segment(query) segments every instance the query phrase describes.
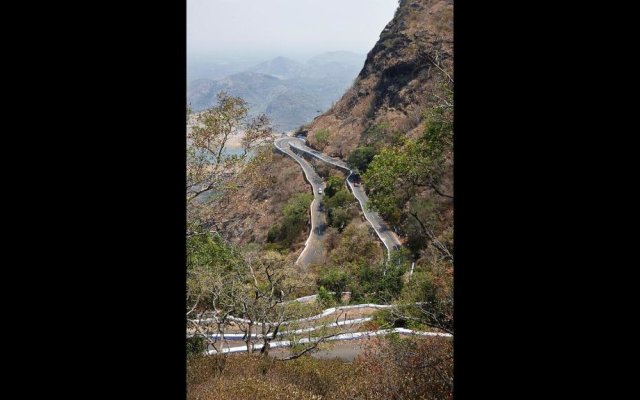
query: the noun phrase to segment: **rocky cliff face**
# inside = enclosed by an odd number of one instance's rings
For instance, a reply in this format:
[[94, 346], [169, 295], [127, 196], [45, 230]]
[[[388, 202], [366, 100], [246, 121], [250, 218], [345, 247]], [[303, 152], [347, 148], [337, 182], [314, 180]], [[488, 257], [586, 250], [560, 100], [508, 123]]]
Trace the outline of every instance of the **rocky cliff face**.
[[[364, 66], [353, 85], [334, 106], [307, 126], [309, 145], [334, 156], [345, 157], [361, 143], [366, 133], [376, 129], [388, 138], [394, 131], [413, 137], [425, 129], [423, 112], [438, 100], [434, 96], [438, 85], [442, 85], [442, 79], [453, 79], [453, 0], [401, 0], [395, 16], [382, 32], [378, 41], [368, 55]], [[315, 134], [324, 131], [319, 141]]]
[[[395, 131], [413, 138], [424, 132], [426, 122], [423, 113], [439, 101], [434, 95], [443, 94], [438, 89], [447, 78], [442, 69], [453, 78], [453, 35], [452, 31], [453, 11], [453, 1], [441, 0], [402, 0], [393, 19], [382, 32], [379, 40], [369, 53], [363, 68], [352, 86], [335, 105], [308, 125], [308, 142], [314, 147], [334, 156], [343, 157], [364, 141], [373, 129], [379, 134], [375, 140], [390, 140]], [[228, 193], [218, 206], [221, 213], [227, 216], [228, 221], [220, 228], [227, 240], [242, 244], [251, 242], [264, 243], [268, 229], [282, 218], [283, 205], [293, 194], [309, 191], [298, 165], [286, 156], [272, 155], [268, 161], [258, 166], [259, 175], [269, 179], [271, 183], [265, 187], [249, 181], [241, 182], [243, 189]], [[452, 193], [451, 167], [441, 187], [448, 193]], [[328, 140], [318, 141], [315, 136], [320, 131], [330, 132]], [[451, 212], [440, 225], [446, 226], [452, 218]], [[297, 247], [305, 243], [302, 236]], [[436, 234], [444, 230], [439, 225]], [[436, 198], [439, 205], [443, 199]]]

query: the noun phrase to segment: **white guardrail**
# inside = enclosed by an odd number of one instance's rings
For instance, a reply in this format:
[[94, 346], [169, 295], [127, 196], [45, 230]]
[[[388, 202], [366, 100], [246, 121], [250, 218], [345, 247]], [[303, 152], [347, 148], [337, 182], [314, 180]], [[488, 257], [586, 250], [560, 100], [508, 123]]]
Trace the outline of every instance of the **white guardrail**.
[[[393, 328], [395, 329], [390, 329], [374, 331], [360, 332], [342, 334], [325, 339], [326, 341], [349, 340], [354, 340], [378, 336], [382, 336], [394, 333], [409, 335], [444, 337], [450, 337], [454, 336], [448, 333], [426, 332], [416, 331], [404, 328]], [[223, 354], [247, 351], [247, 346], [237, 346], [222, 349], [221, 353]], [[272, 341], [269, 348], [287, 347], [291, 345], [291, 341], [284, 340], [282, 341]], [[320, 338], [303, 338], [295, 343], [314, 343], [320, 340]], [[213, 349], [205, 352], [206, 355], [211, 355], [219, 353]], [[262, 348], [264, 344], [254, 344], [253, 349], [258, 350]]]
[[[342, 321], [318, 327], [312, 327], [300, 329], [292, 331], [284, 331], [278, 334], [278, 336], [282, 336], [290, 334], [299, 334], [312, 332], [319, 329], [326, 328], [337, 327], [347, 325], [354, 325], [373, 320], [373, 317], [366, 317], [355, 319]], [[225, 333], [223, 334], [218, 333], [206, 335], [209, 339], [222, 339], [230, 341], [233, 340], [244, 340], [246, 336], [244, 333]], [[261, 334], [253, 334], [249, 337], [260, 339], [265, 336]], [[267, 338], [273, 337], [272, 333], [266, 335]], [[191, 335], [187, 335], [187, 337], [193, 337], [192, 333]]]
[[[298, 319], [299, 320], [285, 321], [280, 325], [286, 325], [294, 323], [305, 322], [311, 321], [323, 318], [339, 311], [353, 309], [364, 308], [387, 309], [395, 307], [392, 305], [364, 304], [357, 304], [359, 305], [354, 305], [334, 307], [326, 309], [321, 313], [311, 317]], [[190, 319], [189, 321], [200, 324], [213, 322], [216, 320], [212, 318], [204, 318], [202, 319]], [[236, 322], [248, 323], [252, 321], [246, 319], [229, 316], [228, 320]], [[254, 325], [264, 325], [260, 322], [254, 322]]]

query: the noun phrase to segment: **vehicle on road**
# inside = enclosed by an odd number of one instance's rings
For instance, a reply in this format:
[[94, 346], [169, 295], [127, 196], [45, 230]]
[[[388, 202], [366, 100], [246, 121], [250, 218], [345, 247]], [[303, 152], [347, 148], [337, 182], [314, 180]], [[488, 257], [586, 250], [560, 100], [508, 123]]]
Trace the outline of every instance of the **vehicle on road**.
[[322, 195], [323, 193], [323, 189], [321, 188], [318, 189], [318, 194]]

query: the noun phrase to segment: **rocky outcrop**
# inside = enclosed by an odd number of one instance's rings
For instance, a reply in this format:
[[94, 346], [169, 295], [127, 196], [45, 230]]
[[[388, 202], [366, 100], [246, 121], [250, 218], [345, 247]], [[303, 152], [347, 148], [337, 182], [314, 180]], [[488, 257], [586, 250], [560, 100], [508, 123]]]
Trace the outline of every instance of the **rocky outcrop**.
[[[309, 145], [332, 156], [345, 157], [361, 143], [366, 133], [375, 130], [387, 140], [395, 131], [413, 137], [424, 129], [423, 112], [435, 101], [433, 94], [438, 85], [442, 84], [442, 79], [453, 79], [452, 72], [445, 73], [441, 71], [452, 71], [453, 59], [453, 0], [402, 0], [392, 20], [383, 30], [377, 43], [369, 53], [363, 68], [352, 86], [333, 107], [306, 126]], [[322, 131], [321, 140], [316, 139], [316, 134]]]

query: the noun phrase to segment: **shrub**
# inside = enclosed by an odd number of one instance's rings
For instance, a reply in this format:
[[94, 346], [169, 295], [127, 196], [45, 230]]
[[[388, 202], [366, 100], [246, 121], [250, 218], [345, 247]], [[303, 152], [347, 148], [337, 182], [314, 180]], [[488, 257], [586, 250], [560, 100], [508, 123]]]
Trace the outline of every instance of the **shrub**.
[[328, 177], [325, 189], [325, 194], [327, 197], [331, 197], [335, 195], [338, 191], [344, 188], [345, 183], [345, 179], [337, 175], [333, 175]]
[[282, 237], [282, 245], [285, 247], [289, 247], [295, 238], [304, 230], [308, 223], [309, 217], [309, 207], [313, 199], [313, 195], [309, 193], [299, 193], [288, 200], [284, 207], [283, 212], [284, 216], [280, 231], [280, 237]]
[[329, 140], [330, 132], [326, 129], [322, 129], [324, 130], [317, 131], [315, 134], [315, 140], [320, 144], [324, 146], [328, 144]]
[[347, 162], [350, 168], [359, 170], [361, 172], [365, 172], [369, 164], [373, 159], [376, 153], [375, 147], [371, 146], [366, 146], [362, 147], [358, 147], [352, 151], [348, 157]]
[[328, 220], [330, 226], [337, 228], [341, 231], [350, 220], [350, 214], [348, 210], [344, 208], [338, 207], [340, 208], [333, 208], [329, 209], [328, 216], [329, 222]]
[[281, 253], [287, 250], [279, 243], [268, 243], [263, 246], [263, 250], [268, 251], [276, 251]]
[[352, 279], [347, 270], [337, 267], [329, 267], [322, 272], [318, 280], [318, 285], [328, 291], [336, 292], [335, 297], [339, 299], [340, 293], [347, 291], [351, 283]]
[[196, 335], [191, 337], [187, 338], [186, 343], [187, 355], [195, 355], [204, 353], [207, 347], [207, 342], [204, 336]]
[[269, 230], [267, 234], [267, 242], [273, 243], [277, 240], [281, 230], [281, 227], [277, 225], [273, 225]]
[[335, 306], [336, 302], [333, 295], [324, 286], [320, 286], [318, 290], [318, 301], [324, 309], [329, 308]]
[[[330, 182], [332, 186], [328, 186], [327, 192], [332, 193], [327, 195], [324, 202], [328, 217], [328, 225], [342, 230], [348, 223], [353, 215], [352, 211], [355, 207], [355, 199], [351, 193], [344, 187], [336, 186], [335, 182]], [[342, 184], [342, 179], [339, 184]]]

